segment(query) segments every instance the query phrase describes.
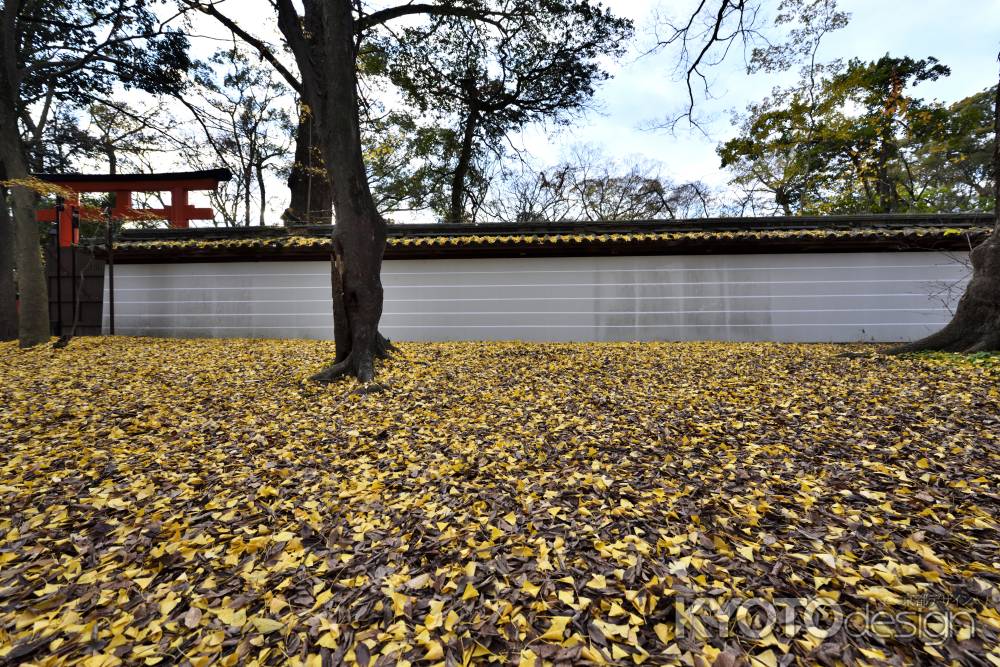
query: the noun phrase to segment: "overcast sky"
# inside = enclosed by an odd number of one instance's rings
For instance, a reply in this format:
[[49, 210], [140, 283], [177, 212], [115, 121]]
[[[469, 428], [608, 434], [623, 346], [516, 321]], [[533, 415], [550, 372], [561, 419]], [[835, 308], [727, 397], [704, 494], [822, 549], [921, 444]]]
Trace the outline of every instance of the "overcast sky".
[[[653, 14], [683, 16], [693, 0], [605, 0], [618, 13], [634, 19], [637, 28], [635, 41], [628, 55], [610, 68], [615, 76], [600, 87], [595, 100], [595, 110], [569, 127], [554, 132], [546, 128], [533, 128], [514, 138], [515, 143], [527, 149], [542, 165], [554, 163], [573, 144], [592, 144], [619, 160], [640, 157], [662, 163], [662, 174], [678, 181], [701, 180], [713, 186], [723, 187], [729, 178], [720, 168], [714, 147], [734, 135], [730, 113], [766, 96], [775, 85], [792, 84], [798, 74], [746, 76], [741, 54], [733, 52], [727, 62], [710, 70], [712, 100], [699, 99], [697, 112], [708, 135], [683, 127], [675, 132], [642, 129], [651, 122], [677, 113], [686, 100], [686, 88], [675, 71], [677, 52], [669, 50], [643, 56], [653, 43]], [[886, 54], [919, 58], [933, 56], [952, 69], [952, 76], [919, 86], [920, 96], [950, 103], [994, 84], [998, 76], [997, 54], [1000, 49], [1000, 0], [839, 0], [839, 8], [852, 14], [849, 26], [827, 37], [819, 55], [820, 61], [858, 57], [869, 61]], [[222, 9], [269, 39], [278, 39], [268, 3], [262, 0], [228, 0], [221, 5]], [[216, 37], [226, 36], [211, 20], [199, 20], [197, 30]], [[194, 41], [199, 56], [205, 56], [220, 45], [217, 41], [204, 39]], [[274, 201], [275, 223], [284, 204]], [[767, 2], [772, 15], [778, 0]]]

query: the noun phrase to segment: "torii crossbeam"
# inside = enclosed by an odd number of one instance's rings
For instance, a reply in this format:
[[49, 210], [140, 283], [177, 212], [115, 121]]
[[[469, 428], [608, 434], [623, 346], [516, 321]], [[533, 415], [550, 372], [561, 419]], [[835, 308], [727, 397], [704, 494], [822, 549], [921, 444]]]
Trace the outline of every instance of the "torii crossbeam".
[[[226, 168], [200, 171], [151, 174], [106, 175], [102, 174], [35, 174], [36, 178], [59, 186], [73, 194], [60, 213], [55, 209], [46, 209], [37, 211], [37, 219], [41, 222], [59, 222], [58, 236], [60, 245], [66, 248], [78, 242], [78, 230], [73, 229], [72, 220], [74, 207], [82, 217], [99, 219], [101, 214], [99, 210], [79, 204], [79, 194], [90, 192], [114, 192], [115, 203], [112, 209], [112, 216], [120, 219], [165, 219], [171, 228], [188, 228], [191, 220], [212, 220], [215, 212], [210, 208], [198, 208], [188, 204], [188, 194], [193, 191], [215, 190], [220, 182], [231, 180], [233, 174]], [[132, 204], [133, 192], [147, 192], [168, 190], [171, 194], [171, 205], [156, 209], [133, 209]]]

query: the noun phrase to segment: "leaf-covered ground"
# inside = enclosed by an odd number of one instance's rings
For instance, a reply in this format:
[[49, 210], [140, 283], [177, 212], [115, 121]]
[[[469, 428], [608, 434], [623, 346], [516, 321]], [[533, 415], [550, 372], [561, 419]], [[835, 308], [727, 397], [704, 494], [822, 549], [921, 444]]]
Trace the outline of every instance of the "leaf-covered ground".
[[[843, 346], [758, 344], [410, 344], [380, 372], [386, 391], [360, 394], [348, 383], [317, 387], [304, 380], [332, 356], [331, 343], [197, 340], [77, 339], [65, 350], [0, 348], [0, 662], [52, 664], [481, 664], [734, 664], [951, 662], [1000, 665], [1000, 533], [1000, 365], [992, 358], [843, 358]], [[854, 614], [828, 636], [804, 625], [801, 608], [771, 629], [760, 610], [778, 598], [817, 604], [831, 629], [839, 614]], [[899, 619], [928, 625], [912, 632]]]

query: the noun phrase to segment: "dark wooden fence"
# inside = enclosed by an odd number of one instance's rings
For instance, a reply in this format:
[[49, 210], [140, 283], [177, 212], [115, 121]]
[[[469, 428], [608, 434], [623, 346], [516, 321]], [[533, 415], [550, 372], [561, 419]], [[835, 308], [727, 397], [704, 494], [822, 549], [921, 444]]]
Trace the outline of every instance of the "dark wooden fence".
[[49, 306], [51, 329], [54, 335], [101, 335], [105, 263], [103, 259], [97, 258], [89, 249], [77, 248], [63, 248], [58, 253], [53, 243], [46, 248], [46, 272], [48, 281]]

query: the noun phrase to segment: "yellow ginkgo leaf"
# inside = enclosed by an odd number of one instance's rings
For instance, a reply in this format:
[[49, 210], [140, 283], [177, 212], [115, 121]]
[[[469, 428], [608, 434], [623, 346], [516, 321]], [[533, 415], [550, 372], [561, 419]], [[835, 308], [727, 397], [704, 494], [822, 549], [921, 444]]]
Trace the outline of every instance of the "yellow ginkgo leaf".
[[560, 642], [563, 640], [566, 628], [572, 618], [567, 616], [556, 616], [551, 618], [551, 624], [544, 634], [540, 635], [540, 640], [555, 642]]
[[251, 616], [250, 621], [259, 633], [268, 634], [277, 631], [285, 627], [284, 623], [277, 620], [265, 617], [255, 616]]

